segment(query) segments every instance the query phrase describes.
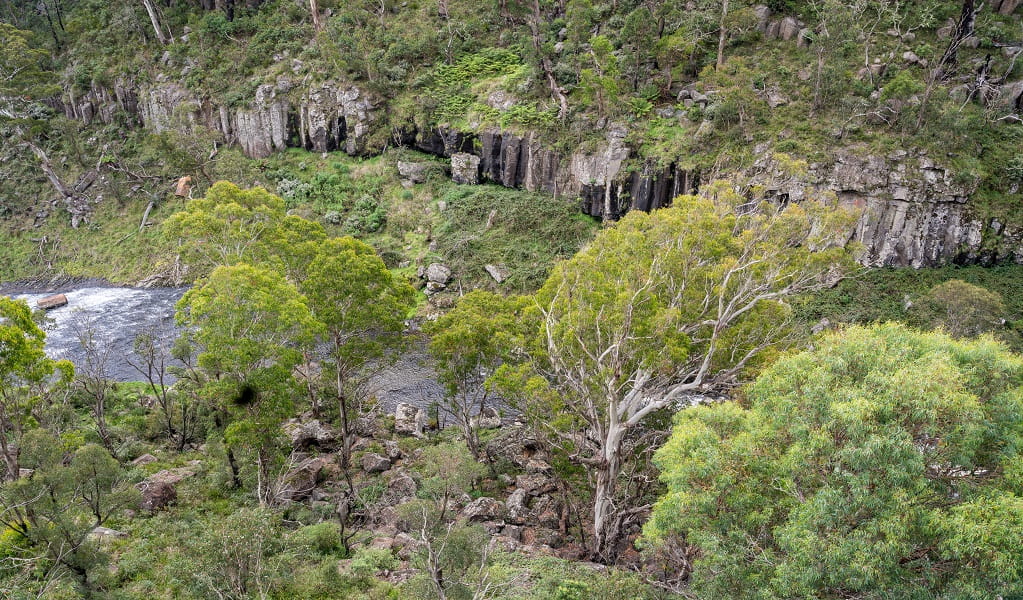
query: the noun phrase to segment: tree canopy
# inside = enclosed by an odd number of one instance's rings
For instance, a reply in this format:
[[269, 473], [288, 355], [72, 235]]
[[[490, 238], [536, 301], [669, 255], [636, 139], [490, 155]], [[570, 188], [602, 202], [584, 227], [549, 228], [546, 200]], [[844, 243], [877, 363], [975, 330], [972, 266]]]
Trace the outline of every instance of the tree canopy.
[[535, 307], [524, 342], [526, 360], [503, 366], [496, 376], [506, 395], [522, 399], [530, 418], [575, 460], [594, 468], [595, 551], [607, 560], [615, 556], [614, 546], [629, 514], [617, 511], [616, 486], [624, 461], [635, 459], [656, 441], [659, 428], [643, 429], [649, 416], [670, 406], [692, 404], [702, 394], [720, 392], [736, 382], [744, 371], [791, 341], [785, 297], [823, 286], [839, 275], [850, 260], [839, 234], [856, 215], [825, 200], [785, 205], [749, 199], [726, 181], [708, 185], [700, 196], [679, 196], [671, 207], [648, 213], [631, 213], [554, 271], [532, 300]]
[[760, 376], [742, 401], [707, 405], [679, 412], [671, 438], [654, 456], [668, 491], [656, 506], [644, 534], [655, 545], [673, 535], [682, 535], [698, 550], [691, 581], [700, 598], [947, 598], [1010, 597], [1023, 593], [1023, 484], [1023, 360], [994, 340], [957, 341], [942, 333], [921, 333], [896, 324], [852, 328], [819, 341], [814, 350], [781, 359]]

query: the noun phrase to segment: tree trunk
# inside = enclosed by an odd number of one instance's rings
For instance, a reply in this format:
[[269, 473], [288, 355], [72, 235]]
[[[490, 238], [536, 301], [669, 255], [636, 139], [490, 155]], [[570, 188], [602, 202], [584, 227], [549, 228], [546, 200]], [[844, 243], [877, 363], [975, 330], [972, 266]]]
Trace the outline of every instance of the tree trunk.
[[231, 473], [232, 487], [237, 489], [241, 487], [241, 483], [237, 461], [232, 450], [229, 446], [227, 449], [227, 459]]
[[623, 424], [618, 421], [614, 414], [616, 410], [611, 410], [612, 416], [603, 444], [601, 460], [596, 467], [596, 476], [593, 515], [594, 543], [592, 552], [595, 559], [601, 562], [609, 563], [614, 561], [617, 555], [617, 546], [620, 538], [618, 510], [615, 504], [615, 495], [621, 468], [620, 457], [621, 447], [626, 430]]
[[312, 16], [312, 21], [314, 29], [318, 34], [322, 29], [322, 23], [320, 17], [317, 0], [309, 0], [310, 7], [310, 11]]
[[72, 217], [72, 227], [77, 228], [83, 218], [88, 215], [89, 209], [88, 199], [80, 195], [72, 188], [66, 185], [55, 172], [48, 157], [40, 147], [31, 142], [24, 142], [39, 159], [41, 168], [53, 187], [58, 191]]
[[973, 35], [976, 19], [976, 15], [979, 9], [976, 4], [975, 0], [964, 0], [960, 18], [957, 23], [950, 42], [937, 67], [942, 70], [942, 80], [947, 79], [949, 71], [948, 68], [956, 64], [958, 51], [965, 40]]
[[12, 451], [7, 441], [7, 428], [5, 422], [0, 422], [0, 448], [4, 455], [4, 459], [7, 469], [7, 476], [2, 480], [14, 480], [18, 478], [20, 474], [20, 467], [16, 450]]
[[567, 118], [569, 108], [567, 98], [553, 74], [553, 66], [543, 52], [543, 42], [540, 29], [543, 17], [540, 9], [539, 0], [533, 0], [531, 17], [528, 19], [534, 48], [541, 67], [546, 77], [551, 94], [559, 102], [559, 119], [563, 121]]
[[163, 45], [167, 45], [170, 41], [163, 31], [159, 21], [159, 17], [155, 7], [152, 2], [152, 0], [142, 0], [147, 12], [158, 40]]
[[729, 0], [722, 0], [719, 30], [719, 37], [717, 51], [716, 69], [720, 70], [723, 66], [724, 62], [724, 50], [727, 39], [726, 21], [729, 8]]

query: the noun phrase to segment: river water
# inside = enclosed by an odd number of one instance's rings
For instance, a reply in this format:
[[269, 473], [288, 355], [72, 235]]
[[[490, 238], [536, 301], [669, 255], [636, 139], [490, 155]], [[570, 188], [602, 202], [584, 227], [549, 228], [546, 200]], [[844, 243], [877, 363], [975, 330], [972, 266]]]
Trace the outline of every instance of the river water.
[[[154, 288], [146, 289], [122, 287], [89, 286], [56, 291], [66, 294], [68, 305], [46, 311], [47, 322], [42, 326], [47, 335], [46, 350], [51, 357], [70, 360], [77, 365], [84, 364], [85, 353], [79, 340], [83, 332], [91, 331], [104, 361], [106, 376], [117, 381], [140, 381], [143, 377], [131, 365], [134, 340], [140, 332], [152, 332], [169, 346], [177, 334], [174, 324], [175, 305], [188, 288]], [[444, 393], [421, 342], [415, 344], [392, 365], [378, 372], [371, 381], [370, 393], [376, 396], [382, 408], [392, 410], [400, 401], [423, 407], [443, 399]], [[32, 290], [14, 290], [10, 295], [26, 300], [33, 309], [37, 300], [55, 293]]]

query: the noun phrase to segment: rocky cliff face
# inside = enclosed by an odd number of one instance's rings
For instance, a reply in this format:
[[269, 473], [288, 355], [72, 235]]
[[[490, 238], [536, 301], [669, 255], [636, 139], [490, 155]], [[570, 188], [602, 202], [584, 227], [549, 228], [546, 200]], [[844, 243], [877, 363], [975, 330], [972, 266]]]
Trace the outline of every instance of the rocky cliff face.
[[198, 97], [181, 85], [159, 75], [154, 83], [140, 86], [130, 82], [119, 82], [112, 90], [95, 86], [86, 94], [77, 96], [69, 89], [57, 105], [67, 117], [87, 122], [112, 123], [119, 112], [125, 113], [135, 122], [154, 132], [170, 130], [190, 131], [199, 126], [219, 132], [226, 142], [236, 144], [250, 157], [261, 158], [288, 147], [299, 146], [318, 153], [341, 149], [354, 156], [377, 150], [368, 147], [367, 139], [374, 132], [378, 113], [376, 102], [357, 87], [329, 82], [303, 87], [282, 76], [276, 83], [257, 86], [252, 100], [240, 107], [228, 106], [213, 99]]
[[799, 201], [809, 193], [833, 192], [841, 202], [861, 208], [863, 213], [850, 237], [865, 247], [863, 262], [869, 266], [932, 266], [949, 262], [963, 263], [1005, 261], [1023, 262], [1023, 227], [1006, 227], [995, 220], [981, 220], [970, 209], [969, 199], [976, 191], [978, 181], [958, 182], [953, 173], [937, 164], [925, 155], [899, 151], [887, 156], [862, 155], [843, 150], [832, 165], [811, 165], [808, 175], [795, 179], [775, 178], [770, 157], [759, 160], [760, 182], [765, 184], [768, 195], [783, 200]]
[[[629, 210], [650, 210], [669, 205], [673, 198], [699, 188], [699, 174], [670, 165], [659, 165], [635, 155], [626, 143], [626, 128], [608, 125], [604, 140], [594, 146], [565, 155], [544, 145], [534, 136], [498, 130], [467, 132], [446, 128], [380, 133], [382, 105], [355, 85], [330, 82], [302, 86], [284, 76], [274, 84], [259, 85], [251, 101], [238, 108], [197, 97], [176, 82], [161, 79], [138, 90], [129, 82], [118, 82], [113, 89], [95, 88], [80, 97], [67, 93], [60, 104], [68, 118], [109, 123], [121, 112], [156, 133], [171, 128], [187, 131], [199, 125], [219, 132], [228, 143], [236, 143], [249, 157], [260, 158], [290, 146], [318, 152], [342, 150], [351, 155], [367, 155], [380, 151], [384, 139], [442, 157], [456, 157], [456, 180], [467, 183], [486, 182], [550, 194], [562, 198], [579, 198], [581, 211], [597, 218], [617, 219]], [[799, 180], [762, 177], [769, 195], [798, 202], [808, 192], [834, 192], [841, 200], [863, 208], [864, 214], [850, 236], [866, 248], [864, 264], [919, 267], [944, 263], [1007, 260], [1023, 262], [1023, 228], [978, 219], [970, 209], [970, 198], [976, 190], [976, 182], [957, 182], [951, 172], [924, 156], [899, 152], [889, 156], [861, 155], [845, 150], [832, 165], [812, 165], [807, 176]], [[753, 172], [771, 173], [769, 149], [763, 148]]]

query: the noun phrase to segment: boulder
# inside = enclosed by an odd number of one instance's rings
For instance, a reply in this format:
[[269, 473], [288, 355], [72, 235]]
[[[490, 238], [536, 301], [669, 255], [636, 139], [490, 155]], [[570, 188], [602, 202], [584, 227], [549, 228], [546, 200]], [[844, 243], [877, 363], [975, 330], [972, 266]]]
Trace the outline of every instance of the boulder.
[[374, 453], [367, 453], [362, 456], [361, 461], [362, 469], [368, 473], [380, 473], [388, 470], [391, 466], [391, 462], [387, 457]]
[[395, 431], [400, 434], [422, 437], [424, 428], [426, 423], [426, 417], [425, 413], [422, 409], [406, 403], [399, 403], [395, 410]]
[[450, 280], [452, 273], [449, 267], [439, 263], [432, 263], [426, 268], [425, 273], [426, 279], [431, 282], [442, 284], [446, 284]]
[[332, 460], [326, 456], [305, 459], [285, 475], [284, 484], [280, 492], [281, 499], [294, 501], [298, 501], [310, 497], [316, 486], [322, 479], [321, 474], [324, 468]]
[[481, 522], [494, 521], [500, 519], [503, 515], [505, 511], [505, 507], [503, 503], [493, 498], [486, 497], [482, 497], [473, 501], [466, 505], [462, 512], [463, 516], [470, 522]]
[[794, 17], [786, 17], [780, 22], [778, 34], [781, 39], [788, 41], [794, 39], [798, 35], [802, 28], [799, 22]]
[[548, 476], [542, 473], [528, 473], [526, 474], [521, 474], [516, 477], [515, 484], [517, 488], [522, 489], [534, 496], [537, 496], [549, 492], [556, 488], [555, 482]]
[[297, 450], [306, 450], [312, 447], [323, 449], [329, 449], [336, 445], [339, 437], [337, 431], [328, 425], [322, 423], [318, 420], [314, 419], [306, 422], [291, 421], [282, 426], [291, 441], [292, 447]]
[[758, 22], [757, 29], [762, 33], [766, 33], [772, 13], [771, 9], [765, 5], [758, 5], [753, 7], [753, 12], [756, 17]]
[[166, 508], [177, 499], [177, 494], [176, 487], [172, 484], [164, 482], [155, 482], [144, 486], [141, 490], [142, 496], [140, 504], [141, 509], [153, 513]]
[[140, 485], [146, 484], [163, 483], [175, 484], [187, 478], [194, 476], [197, 472], [193, 469], [188, 467], [178, 467], [180, 468], [166, 469], [155, 473], [144, 480]]
[[504, 266], [492, 265], [489, 264], [484, 267], [488, 274], [499, 284], [504, 282], [510, 275], [510, 271]]
[[503, 535], [517, 542], [522, 540], [522, 530], [523, 529], [520, 525], [516, 525], [506, 524], [502, 530]]
[[93, 529], [88, 536], [98, 539], [107, 539], [128, 537], [127, 533], [105, 527], [99, 526]]
[[507, 515], [506, 519], [511, 523], [520, 525], [524, 523], [530, 514], [529, 501], [529, 496], [526, 489], [521, 488], [517, 488], [506, 500]]
[[392, 440], [384, 441], [384, 446], [387, 457], [392, 461], [399, 459], [402, 455], [402, 452], [398, 443]]
[[539, 547], [546, 546], [550, 548], [557, 548], [564, 544], [564, 538], [560, 533], [552, 529], [541, 527], [525, 527], [522, 532], [522, 543], [528, 546]]
[[550, 464], [543, 460], [535, 458], [530, 458], [526, 463], [524, 467], [527, 473], [534, 474], [543, 474], [548, 476], [553, 474], [553, 469]]
[[136, 466], [140, 466], [152, 463], [158, 460], [154, 455], [146, 453], [138, 457], [132, 461], [132, 465]]
[[496, 429], [502, 426], [501, 418], [496, 410], [490, 407], [484, 407], [479, 415], [473, 417], [472, 422], [477, 428], [484, 429]]
[[386, 504], [396, 505], [414, 497], [418, 489], [418, 485], [408, 472], [399, 467], [388, 474], [387, 487], [381, 500]]
[[397, 169], [401, 178], [409, 181], [413, 183], [422, 183], [427, 180], [432, 164], [423, 162], [417, 162], [397, 161]]
[[812, 42], [813, 38], [813, 32], [808, 28], [802, 28], [799, 32], [797, 38], [797, 46], [803, 48], [809, 47]]
[[775, 89], [767, 91], [766, 97], [766, 101], [771, 108], [775, 108], [789, 104], [789, 99]]
[[528, 522], [552, 529], [556, 529], [560, 527], [561, 519], [561, 505], [557, 500], [550, 496], [542, 496], [534, 500]]
[[466, 153], [456, 153], [451, 156], [451, 164], [452, 180], [456, 183], [474, 185], [479, 183], [480, 173], [479, 174], [480, 157]]
[[481, 523], [482, 528], [486, 531], [488, 535], [492, 536], [499, 535], [502, 531], [506, 524], [502, 521], [485, 521]]
[[58, 294], [42, 298], [36, 301], [36, 305], [38, 309], [48, 310], [64, 306], [68, 304], [68, 298], [63, 294]]
[[912, 64], [916, 64], [920, 62], [920, 57], [912, 51], [907, 51], [903, 53], [902, 58], [905, 62]]

